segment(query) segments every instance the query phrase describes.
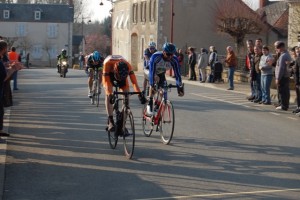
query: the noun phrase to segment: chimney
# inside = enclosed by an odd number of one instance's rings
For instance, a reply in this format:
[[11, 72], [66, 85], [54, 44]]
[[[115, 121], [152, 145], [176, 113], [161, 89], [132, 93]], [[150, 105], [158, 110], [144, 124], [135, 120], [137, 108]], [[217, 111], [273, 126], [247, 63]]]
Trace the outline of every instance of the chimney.
[[69, 4], [70, 6], [74, 6], [73, 0], [69, 0]]
[[263, 7], [267, 6], [268, 2], [268, 0], [259, 0], [259, 8], [263, 8]]

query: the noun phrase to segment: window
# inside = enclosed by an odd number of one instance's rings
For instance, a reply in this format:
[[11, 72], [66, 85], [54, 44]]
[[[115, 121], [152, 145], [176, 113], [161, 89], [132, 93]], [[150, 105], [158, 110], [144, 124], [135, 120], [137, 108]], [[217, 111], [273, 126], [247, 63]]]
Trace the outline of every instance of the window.
[[27, 34], [26, 28], [26, 24], [24, 23], [18, 23], [16, 29], [16, 35], [19, 37], [25, 37]]
[[10, 11], [8, 10], [4, 10], [3, 13], [3, 18], [5, 19], [9, 19], [10, 17]]
[[33, 49], [32, 53], [32, 57], [35, 59], [41, 59], [42, 57], [43, 52], [42, 45], [34, 45], [32, 49]]
[[156, 11], [156, 0], [150, 0], [149, 7], [149, 20], [150, 22], [154, 22], [155, 21]]
[[55, 23], [49, 23], [47, 28], [47, 32], [48, 38], [57, 38], [58, 34], [58, 25]]
[[122, 28], [126, 29], [129, 29], [129, 22], [128, 24], [129, 20], [129, 16], [128, 14], [124, 23], [124, 27]]
[[57, 57], [58, 53], [56, 45], [52, 45], [52, 47], [51, 45], [48, 51], [51, 59], [53, 59]]
[[123, 28], [123, 25], [124, 15], [122, 12], [122, 14], [119, 21], [118, 26], [119, 29]]
[[141, 22], [146, 22], [146, 4], [147, 6], [146, 1], [142, 1], [144, 2], [141, 2], [141, 11], [140, 9], [141, 13]]
[[133, 10], [132, 8], [133, 12], [132, 15], [133, 23], [137, 23], [138, 15], [137, 17], [138, 13], [138, 4], [136, 3], [133, 4]]
[[34, 14], [34, 19], [37, 20], [41, 20], [41, 11], [35, 11]]

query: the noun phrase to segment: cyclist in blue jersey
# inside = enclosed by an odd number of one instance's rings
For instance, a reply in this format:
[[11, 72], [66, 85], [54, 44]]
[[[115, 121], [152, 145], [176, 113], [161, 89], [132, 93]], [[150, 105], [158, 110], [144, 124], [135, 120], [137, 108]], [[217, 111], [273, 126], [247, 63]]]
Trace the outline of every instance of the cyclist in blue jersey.
[[175, 54], [176, 52], [176, 47], [174, 44], [166, 42], [163, 46], [163, 51], [160, 51], [153, 54], [150, 59], [149, 66], [149, 82], [150, 86], [149, 97], [149, 101], [147, 107], [147, 114], [149, 115], [153, 115], [153, 96], [155, 92], [154, 89], [154, 84], [158, 84], [158, 87], [163, 87], [166, 80], [165, 74], [167, 70], [173, 69], [176, 81], [178, 96], [184, 96], [184, 88], [182, 82], [179, 61], [178, 63], [178, 59]]
[[148, 80], [149, 72], [149, 62], [152, 55], [156, 52], [157, 52], [156, 45], [156, 43], [152, 41], [151, 41], [148, 46], [148, 48], [144, 50], [144, 75], [143, 88], [143, 92], [146, 93], [146, 89]]
[[92, 90], [93, 80], [93, 76], [95, 68], [98, 68], [99, 86], [101, 85], [102, 81], [102, 75], [103, 63], [104, 59], [98, 51], [94, 51], [93, 53], [89, 55], [87, 61], [87, 65], [86, 70], [89, 76], [88, 81], [88, 86], [89, 90], [88, 97], [91, 98], [92, 98], [93, 93]]

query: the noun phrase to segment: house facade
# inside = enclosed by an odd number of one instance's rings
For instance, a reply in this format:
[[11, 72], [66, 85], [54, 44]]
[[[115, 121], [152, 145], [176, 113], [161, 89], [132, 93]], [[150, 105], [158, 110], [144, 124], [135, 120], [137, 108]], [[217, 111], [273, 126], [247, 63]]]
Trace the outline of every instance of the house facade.
[[[113, 54], [120, 54], [130, 61], [136, 70], [142, 70], [143, 66], [143, 52], [150, 41], [156, 42], [158, 50], [161, 50], [162, 45], [167, 41], [172, 42], [179, 48], [186, 50], [188, 46], [193, 46], [199, 51], [202, 47], [208, 49], [211, 45], [215, 46], [220, 55], [225, 55], [226, 46], [230, 45], [234, 46], [235, 44], [232, 38], [227, 34], [218, 32], [215, 26], [215, 20], [216, 6], [219, 0], [202, 1], [198, 0], [115, 0], [113, 4], [112, 21], [112, 50]], [[272, 42], [278, 39], [278, 35], [269, 28], [269, 32], [261, 35], [248, 36], [252, 39], [259, 37], [268, 42]]]
[[[62, 49], [66, 49], [68, 53], [72, 52], [73, 18], [74, 8], [69, 5], [36, 4], [0, 4], [0, 20], [1, 24], [0, 35], [10, 42], [10, 44], [16, 47], [18, 52], [24, 55], [30, 52], [30, 63], [35, 66], [56, 66], [56, 58], [58, 54], [60, 54]], [[70, 65], [71, 63], [71, 57], [70, 59]]]
[[289, 6], [288, 25], [288, 46], [291, 47], [296, 46], [300, 46], [300, 21], [299, 23], [300, 15], [300, 0], [286, 0]]

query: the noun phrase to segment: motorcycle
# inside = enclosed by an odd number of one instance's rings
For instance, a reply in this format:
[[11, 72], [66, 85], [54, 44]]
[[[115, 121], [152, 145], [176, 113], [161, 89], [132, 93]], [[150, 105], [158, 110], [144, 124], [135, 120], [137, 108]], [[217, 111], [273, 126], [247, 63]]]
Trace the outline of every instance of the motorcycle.
[[68, 63], [67, 59], [62, 59], [60, 62], [60, 77], [61, 77], [65, 78], [66, 76], [67, 71], [68, 73]]

